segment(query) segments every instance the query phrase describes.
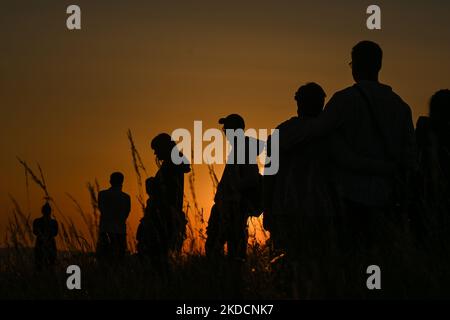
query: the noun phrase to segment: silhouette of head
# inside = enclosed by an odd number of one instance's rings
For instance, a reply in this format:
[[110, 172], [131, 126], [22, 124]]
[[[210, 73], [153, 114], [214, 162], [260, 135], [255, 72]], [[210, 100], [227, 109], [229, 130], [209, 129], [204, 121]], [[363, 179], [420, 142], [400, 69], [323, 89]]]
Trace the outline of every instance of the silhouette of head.
[[351, 55], [352, 61], [351, 60], [352, 73], [353, 77], [356, 82], [363, 80], [378, 81], [378, 74], [381, 69], [382, 65], [382, 58], [383, 54], [382, 50], [379, 45], [374, 42], [370, 41], [361, 41], [353, 47]]
[[146, 193], [150, 196], [154, 196], [155, 194], [157, 183], [155, 178], [153, 177], [149, 177], [151, 178], [146, 179], [145, 184], [146, 189]]
[[432, 97], [431, 96], [429, 113], [431, 120], [433, 128], [438, 131], [443, 132], [450, 130], [450, 90], [446, 89], [438, 90]]
[[110, 179], [110, 183], [112, 187], [122, 187], [124, 179], [124, 175], [120, 172], [115, 172], [111, 174]]
[[50, 217], [52, 209], [51, 208], [50, 204], [47, 202], [42, 206], [41, 211], [42, 215], [46, 217]]
[[231, 114], [227, 116], [219, 119], [219, 124], [223, 124], [223, 130], [231, 129], [234, 130], [240, 129], [244, 130], [245, 128], [245, 124], [244, 120], [240, 115], [236, 114]]
[[153, 149], [156, 156], [158, 160], [164, 161], [172, 159], [171, 158], [171, 154], [172, 150], [176, 145], [176, 144], [172, 139], [170, 135], [166, 133], [162, 133], [158, 135], [151, 141], [151, 148]]
[[324, 106], [326, 94], [320, 85], [311, 82], [304, 85], [300, 87], [297, 91], [295, 95], [295, 99], [297, 103], [297, 113], [299, 117], [303, 116], [312, 117], [317, 117], [322, 111]]

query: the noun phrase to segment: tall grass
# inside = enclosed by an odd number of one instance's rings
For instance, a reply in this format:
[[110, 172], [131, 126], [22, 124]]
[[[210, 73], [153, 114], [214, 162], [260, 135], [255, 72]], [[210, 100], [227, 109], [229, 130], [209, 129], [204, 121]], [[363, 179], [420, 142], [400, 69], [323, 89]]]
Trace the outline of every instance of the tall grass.
[[[32, 222], [29, 210], [24, 210], [14, 197], [10, 196], [13, 205], [4, 240], [5, 249], [0, 251], [0, 298], [52, 298], [75, 299], [108, 298], [190, 299], [227, 298], [277, 299], [304, 298], [348, 297], [342, 288], [346, 287], [348, 280], [340, 273], [341, 264], [346, 258], [343, 252], [336, 250], [332, 266], [328, 266], [334, 273], [334, 278], [316, 271], [325, 269], [313, 267], [321, 263], [320, 252], [309, 261], [300, 261], [300, 273], [288, 263], [289, 254], [272, 250], [269, 239], [270, 235], [262, 228], [262, 217], [249, 219], [250, 239], [247, 259], [238, 279], [231, 271], [235, 267], [226, 260], [212, 262], [205, 258], [203, 249], [206, 236], [207, 215], [197, 202], [195, 168], [187, 177], [189, 196], [185, 195], [184, 208], [188, 221], [187, 235], [181, 256], [172, 255], [169, 276], [161, 276], [150, 266], [141, 264], [135, 256], [135, 241], [133, 231], [128, 231], [130, 255], [123, 264], [114, 268], [105, 269], [97, 265], [93, 253], [96, 247], [99, 221], [99, 212], [97, 200], [99, 185], [96, 180], [86, 186], [90, 201], [90, 209], [85, 210], [78, 200], [66, 193], [84, 225], [76, 225], [69, 215], [64, 214], [49, 191], [42, 168], [38, 165], [36, 171], [24, 160], [18, 158], [19, 164], [24, 168], [27, 191], [29, 182], [35, 183], [41, 190], [44, 200], [50, 202], [55, 209], [55, 215], [59, 222], [60, 230], [57, 240], [58, 246], [58, 264], [53, 273], [35, 274], [32, 248], [35, 238], [32, 231]], [[393, 253], [388, 264], [382, 266], [383, 286], [394, 287], [395, 298], [423, 298], [438, 297], [450, 298], [450, 240], [449, 229], [450, 223], [448, 191], [441, 186], [438, 198], [426, 196], [424, 191], [419, 191], [408, 213], [410, 218], [401, 226], [387, 225], [378, 232], [391, 228], [395, 237], [390, 246]], [[145, 207], [143, 181], [149, 175], [136, 147], [130, 129], [127, 133], [138, 189], [136, 197], [142, 208]], [[71, 264], [78, 264], [83, 270], [83, 290], [74, 293], [65, 288], [65, 268]], [[209, 166], [208, 170], [214, 190], [217, 188], [218, 180], [213, 166]], [[368, 292], [364, 281], [357, 291], [359, 297], [370, 298], [372, 293]], [[334, 234], [330, 242], [338, 243], [340, 239]], [[414, 219], [419, 219], [420, 232], [414, 223]], [[301, 286], [292, 285], [298, 277]], [[257, 238], [256, 232], [260, 233], [265, 242]], [[360, 270], [364, 278], [366, 270]]]
[[[8, 298], [184, 298], [235, 297], [236, 281], [229, 272], [225, 262], [214, 266], [203, 256], [207, 222], [205, 211], [198, 203], [196, 189], [196, 172], [194, 167], [187, 177], [187, 184], [189, 195], [185, 195], [183, 208], [187, 218], [187, 237], [184, 243], [181, 257], [176, 255], [171, 257], [171, 278], [162, 278], [149, 266], [141, 265], [134, 255], [136, 244], [133, 230], [128, 230], [128, 246], [131, 255], [118, 269], [100, 270], [95, 261], [94, 253], [96, 247], [100, 214], [97, 199], [100, 188], [97, 180], [87, 183], [86, 187], [90, 201], [90, 209], [86, 210], [80, 202], [69, 193], [65, 193], [83, 224], [77, 226], [71, 215], [65, 214], [49, 190], [42, 168], [38, 163], [35, 171], [26, 160], [18, 158], [19, 164], [24, 168], [27, 196], [29, 200], [29, 183], [34, 183], [41, 190], [43, 200], [49, 202], [54, 209], [54, 214], [59, 224], [59, 233], [57, 237], [58, 261], [55, 273], [35, 275], [34, 270], [33, 252], [34, 238], [29, 201], [27, 200], [27, 211], [23, 209], [14, 197], [10, 196], [13, 207], [4, 239], [5, 249], [0, 251], [1, 262], [0, 267], [0, 297]], [[127, 137], [130, 147], [131, 158], [136, 178], [137, 190], [136, 198], [143, 213], [145, 209], [144, 182], [149, 175], [135, 143], [131, 130], [127, 130]], [[87, 288], [78, 294], [71, 293], [65, 287], [65, 268], [70, 264], [80, 265]], [[263, 253], [260, 246], [252, 245], [249, 250], [250, 256], [248, 269], [251, 275], [247, 280], [260, 281], [259, 277], [255, 278], [256, 269], [266, 272], [270, 259], [257, 257]], [[250, 298], [253, 293], [255, 298], [266, 295], [272, 291], [267, 281], [262, 281], [258, 286], [267, 285], [267, 292], [253, 292], [250, 287], [255, 288], [255, 284], [250, 284], [247, 289]], [[218, 181], [213, 165], [208, 168], [214, 191], [217, 189]]]

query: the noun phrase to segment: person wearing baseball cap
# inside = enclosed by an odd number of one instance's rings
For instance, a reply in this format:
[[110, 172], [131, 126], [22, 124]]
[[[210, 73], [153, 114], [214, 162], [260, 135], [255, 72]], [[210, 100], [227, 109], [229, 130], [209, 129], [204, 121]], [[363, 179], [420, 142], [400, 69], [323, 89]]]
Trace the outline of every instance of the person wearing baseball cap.
[[235, 130], [240, 129], [245, 129], [245, 124], [244, 120], [240, 115], [236, 114], [231, 114], [227, 116], [219, 119], [219, 124], [222, 124], [224, 129], [231, 129]]
[[[259, 187], [262, 185], [256, 158], [254, 162], [250, 161], [249, 156], [250, 139], [255, 139], [244, 135], [245, 121], [239, 114], [231, 114], [225, 117], [220, 118], [218, 122], [223, 125], [223, 129], [232, 147], [231, 151], [222, 176], [218, 185], [216, 194], [214, 199], [215, 203], [212, 208], [207, 230], [207, 238], [205, 247], [207, 256], [211, 258], [216, 258], [224, 255], [224, 246], [227, 242], [228, 256], [236, 261], [242, 261], [245, 259], [248, 239], [247, 222], [248, 217], [254, 215], [258, 211], [256, 203], [259, 196]], [[239, 163], [237, 155], [241, 150], [245, 150], [245, 159], [244, 163]], [[246, 148], [237, 148], [238, 143], [244, 143]]]

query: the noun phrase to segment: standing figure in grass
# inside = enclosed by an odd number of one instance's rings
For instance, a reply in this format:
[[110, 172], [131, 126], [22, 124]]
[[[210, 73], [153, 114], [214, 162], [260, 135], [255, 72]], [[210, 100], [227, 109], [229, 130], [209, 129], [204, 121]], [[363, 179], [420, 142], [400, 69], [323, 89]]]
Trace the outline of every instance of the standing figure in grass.
[[50, 203], [46, 202], [41, 209], [42, 217], [35, 219], [33, 223], [33, 232], [36, 237], [35, 250], [35, 263], [37, 271], [41, 271], [45, 269], [49, 269], [53, 267], [56, 261], [56, 257], [57, 253], [56, 244], [55, 238], [58, 233], [58, 224], [56, 220], [51, 218], [51, 208]]
[[259, 216], [261, 212], [260, 203], [261, 185], [262, 178], [259, 174], [256, 158], [260, 153], [262, 144], [259, 140], [245, 135], [245, 121], [239, 114], [231, 114], [226, 117], [219, 119], [219, 124], [223, 125], [223, 130], [231, 147], [223, 173], [217, 188], [211, 213], [208, 223], [205, 249], [207, 257], [216, 258], [224, 256], [224, 245], [227, 244], [228, 257], [239, 260], [245, 260], [246, 256], [248, 240], [248, 230], [247, 221], [250, 216]]
[[184, 180], [184, 174], [190, 172], [190, 166], [186, 158], [179, 152], [177, 156], [183, 160], [181, 164], [175, 164], [172, 158], [173, 151], [176, 145], [169, 134], [161, 133], [154, 138], [151, 142], [151, 147], [154, 151], [159, 169], [155, 176], [154, 184], [155, 190], [154, 192], [157, 196], [155, 212], [159, 212], [160, 218], [159, 220], [160, 226], [159, 234], [162, 248], [167, 248], [168, 250], [180, 253], [186, 236], [186, 230], [187, 220], [183, 208]]
[[[275, 249], [285, 251], [293, 277], [292, 286], [294, 297], [311, 298], [315, 296], [322, 296], [330, 291], [327, 285], [332, 276], [331, 272], [334, 267], [332, 257], [336, 247], [334, 233], [335, 211], [335, 201], [332, 180], [331, 154], [327, 137], [320, 137], [299, 145], [291, 145], [279, 154], [279, 169], [276, 175], [265, 175], [265, 196], [264, 227], [271, 232], [271, 240]], [[281, 144], [286, 139], [285, 135], [294, 121], [306, 124], [310, 121], [319, 117], [323, 110], [326, 94], [322, 87], [318, 83], [311, 82], [299, 87], [294, 97], [297, 107], [297, 116], [280, 124], [277, 128], [280, 132]], [[274, 142], [270, 136], [268, 146], [269, 153]]]
[[100, 212], [99, 237], [97, 247], [97, 258], [100, 260], [109, 260], [113, 261], [122, 259], [127, 251], [126, 234], [126, 221], [129, 215], [131, 207], [131, 203], [130, 196], [122, 191], [122, 187], [124, 179], [124, 175], [119, 172], [113, 172], [110, 177], [110, 181], [111, 187], [106, 190], [100, 191], [98, 195], [98, 204]]
[[[429, 112], [429, 117], [422, 116], [418, 119], [415, 132], [418, 149], [419, 169], [417, 195], [413, 198], [417, 200], [414, 207], [409, 213], [411, 224], [419, 243], [428, 242], [428, 245], [435, 248], [440, 247], [444, 253], [448, 252], [448, 245], [449, 241], [442, 239], [449, 239], [450, 222], [450, 218], [448, 214], [450, 207], [450, 90], [443, 89], [436, 92], [430, 99]], [[432, 239], [434, 243], [429, 243]]]

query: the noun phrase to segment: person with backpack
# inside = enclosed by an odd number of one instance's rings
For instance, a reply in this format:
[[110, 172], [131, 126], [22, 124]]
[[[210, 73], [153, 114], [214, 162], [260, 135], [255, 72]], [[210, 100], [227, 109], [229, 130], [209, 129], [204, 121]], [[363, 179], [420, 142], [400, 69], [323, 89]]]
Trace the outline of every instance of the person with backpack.
[[[223, 129], [231, 146], [231, 150], [216, 192], [213, 205], [208, 223], [205, 250], [208, 257], [216, 258], [224, 255], [224, 246], [227, 242], [228, 257], [235, 259], [244, 260], [246, 256], [248, 237], [247, 223], [249, 216], [259, 216], [262, 210], [260, 200], [262, 189], [262, 179], [256, 161], [256, 156], [260, 153], [258, 140], [244, 135], [245, 124], [244, 120], [239, 114], [231, 114], [226, 117], [220, 119], [219, 123], [223, 125]], [[254, 155], [255, 159], [249, 159]]]

